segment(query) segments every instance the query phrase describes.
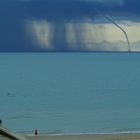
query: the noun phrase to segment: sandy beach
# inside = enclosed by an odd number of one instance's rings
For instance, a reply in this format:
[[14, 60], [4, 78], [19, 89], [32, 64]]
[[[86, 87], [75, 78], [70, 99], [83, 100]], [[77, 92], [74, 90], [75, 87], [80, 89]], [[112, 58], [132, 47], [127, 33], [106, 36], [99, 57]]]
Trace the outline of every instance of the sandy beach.
[[73, 136], [75, 135], [65, 136], [32, 136], [26, 137], [30, 140], [140, 140], [140, 134], [124, 134], [120, 135], [77, 135]]
[[[25, 136], [25, 139], [30, 140], [140, 140], [140, 134], [115, 134], [117, 135], [111, 134], [113, 135], [109, 134], [105, 134], [107, 135], [46, 135], [30, 136]], [[7, 137], [0, 136], [0, 140], [14, 140]]]

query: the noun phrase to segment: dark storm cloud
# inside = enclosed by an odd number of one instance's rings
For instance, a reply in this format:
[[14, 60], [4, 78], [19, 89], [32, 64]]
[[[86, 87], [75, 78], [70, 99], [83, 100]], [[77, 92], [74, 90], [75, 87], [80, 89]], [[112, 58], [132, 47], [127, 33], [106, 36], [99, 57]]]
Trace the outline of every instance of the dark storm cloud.
[[[55, 51], [67, 51], [66, 43], [64, 39], [64, 42], [59, 44], [58, 38], [59, 36], [58, 30], [63, 33], [62, 37], [65, 37], [65, 29], [62, 27], [63, 23], [61, 22], [67, 22], [76, 20], [76, 21], [81, 19], [84, 18], [89, 18], [93, 20], [98, 17], [99, 14], [96, 9], [98, 9], [102, 11], [102, 12], [106, 14], [110, 13], [112, 14], [114, 13], [120, 16], [129, 17], [126, 15], [139, 15], [140, 13], [139, 7], [140, 3], [140, 1], [136, 0], [118, 0], [120, 1], [114, 0], [69, 0], [12, 0], [9, 0], [5, 1], [0, 1], [0, 51], [43, 51], [41, 48], [32, 46], [28, 40], [27, 37], [24, 32], [24, 23], [25, 19], [27, 19], [46, 20], [50, 22], [56, 27], [54, 33], [55, 33], [53, 46], [57, 46]], [[136, 18], [132, 20], [140, 20]], [[60, 27], [62, 29], [57, 29]]]

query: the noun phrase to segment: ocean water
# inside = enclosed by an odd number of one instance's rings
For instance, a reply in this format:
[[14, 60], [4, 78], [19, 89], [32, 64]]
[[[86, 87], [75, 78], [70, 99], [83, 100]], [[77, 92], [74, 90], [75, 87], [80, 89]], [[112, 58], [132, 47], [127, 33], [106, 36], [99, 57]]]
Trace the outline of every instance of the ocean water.
[[16, 132], [31, 134], [37, 127], [39, 133], [58, 134], [83, 134], [87, 133], [91, 134], [114, 133], [135, 133], [140, 132], [140, 53], [0, 53], [0, 117], [3, 121], [4, 126]]

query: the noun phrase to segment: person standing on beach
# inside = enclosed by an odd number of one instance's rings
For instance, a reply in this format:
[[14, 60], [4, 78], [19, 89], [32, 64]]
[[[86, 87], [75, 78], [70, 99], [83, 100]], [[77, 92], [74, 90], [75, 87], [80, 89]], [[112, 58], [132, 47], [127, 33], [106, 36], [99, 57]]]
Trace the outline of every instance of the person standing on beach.
[[38, 135], [38, 131], [39, 130], [35, 129], [35, 135]]
[[2, 127], [2, 120], [0, 118], [0, 127]]

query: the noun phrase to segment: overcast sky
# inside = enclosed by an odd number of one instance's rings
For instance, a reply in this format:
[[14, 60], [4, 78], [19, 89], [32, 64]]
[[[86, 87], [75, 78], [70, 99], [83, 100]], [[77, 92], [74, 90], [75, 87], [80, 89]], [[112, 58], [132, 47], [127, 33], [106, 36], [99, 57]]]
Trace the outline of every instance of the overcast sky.
[[109, 17], [122, 27], [128, 35], [131, 44], [132, 50], [136, 51], [140, 51], [139, 45], [140, 41], [139, 37], [140, 35], [139, 31], [140, 27], [139, 21], [140, 9], [139, 10], [140, 1], [136, 0], [0, 0], [0, 52], [14, 52], [47, 51], [107, 51], [113, 50], [116, 51], [127, 51], [127, 46], [125, 37], [123, 33], [108, 20], [104, 17], [107, 16]]

